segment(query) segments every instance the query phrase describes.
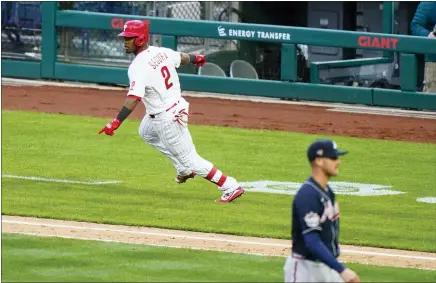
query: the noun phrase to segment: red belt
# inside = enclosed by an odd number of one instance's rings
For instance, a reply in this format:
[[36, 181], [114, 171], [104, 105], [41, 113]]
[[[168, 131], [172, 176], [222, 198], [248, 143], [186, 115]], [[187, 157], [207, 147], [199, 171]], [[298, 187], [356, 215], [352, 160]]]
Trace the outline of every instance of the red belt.
[[[173, 104], [172, 106], [165, 110], [165, 112], [169, 111], [170, 110], [176, 106], [179, 102], [178, 100], [178, 102]], [[158, 115], [164, 112], [159, 112], [161, 113], [154, 114], [150, 114], [149, 117], [153, 119], [154, 118]]]

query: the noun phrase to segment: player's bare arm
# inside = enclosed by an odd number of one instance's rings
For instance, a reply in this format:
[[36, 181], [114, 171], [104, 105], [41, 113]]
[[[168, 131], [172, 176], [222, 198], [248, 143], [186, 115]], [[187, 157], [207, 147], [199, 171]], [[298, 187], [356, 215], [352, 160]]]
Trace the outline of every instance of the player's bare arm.
[[185, 65], [191, 63], [197, 65], [198, 67], [202, 67], [206, 62], [206, 59], [204, 55], [197, 55], [180, 52], [181, 60], [181, 65]]
[[105, 134], [112, 136], [114, 135], [114, 131], [120, 127], [120, 126], [127, 117], [131, 114], [138, 104], [140, 100], [136, 97], [132, 96], [128, 96], [125, 100], [123, 105], [120, 111], [116, 117], [102, 129], [99, 132], [99, 134], [105, 132]]
[[140, 101], [140, 99], [136, 97], [132, 96], [130, 96], [125, 99], [123, 106], [120, 111], [118, 115], [117, 114], [117, 119], [122, 123], [133, 111], [136, 107]]

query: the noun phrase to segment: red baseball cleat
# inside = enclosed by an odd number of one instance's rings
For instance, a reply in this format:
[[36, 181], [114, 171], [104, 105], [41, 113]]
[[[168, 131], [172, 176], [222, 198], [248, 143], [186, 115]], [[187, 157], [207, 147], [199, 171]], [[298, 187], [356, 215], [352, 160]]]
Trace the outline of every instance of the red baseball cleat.
[[216, 202], [228, 203], [231, 202], [241, 196], [245, 193], [244, 189], [243, 189], [240, 187], [237, 188], [237, 189], [232, 192], [223, 194], [220, 199], [217, 199]]
[[188, 179], [193, 178], [194, 178], [196, 174], [193, 171], [191, 174], [184, 176], [177, 175], [175, 179], [176, 182], [180, 184], [181, 183], [185, 183]]

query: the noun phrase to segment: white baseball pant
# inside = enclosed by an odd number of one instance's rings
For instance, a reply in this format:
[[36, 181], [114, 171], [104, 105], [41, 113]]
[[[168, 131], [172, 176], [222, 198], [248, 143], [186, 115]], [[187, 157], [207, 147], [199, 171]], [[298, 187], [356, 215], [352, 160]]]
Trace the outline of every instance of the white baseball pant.
[[311, 261], [298, 256], [291, 255], [287, 259], [284, 266], [284, 282], [344, 282], [344, 281], [338, 272], [332, 269], [324, 263]]
[[226, 175], [218, 169], [210, 162], [200, 156], [197, 152], [190, 133], [188, 129], [187, 114], [180, 120], [175, 116], [184, 112], [188, 113], [189, 109], [189, 104], [184, 98], [180, 98], [179, 103], [174, 107], [167, 111], [157, 114], [152, 119], [147, 113], [143, 118], [139, 128], [139, 134], [142, 139], [162, 153], [166, 155], [171, 160], [179, 175], [184, 176], [191, 174], [193, 172], [213, 183], [218, 185], [218, 189], [226, 193], [236, 190], [239, 186], [238, 182], [232, 177]]

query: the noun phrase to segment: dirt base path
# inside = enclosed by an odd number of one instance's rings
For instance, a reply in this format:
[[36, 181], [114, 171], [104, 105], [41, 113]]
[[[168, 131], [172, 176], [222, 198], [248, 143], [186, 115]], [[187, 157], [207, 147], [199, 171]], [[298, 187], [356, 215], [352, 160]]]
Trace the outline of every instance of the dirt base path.
[[[282, 104], [189, 97], [190, 107], [190, 124], [196, 124], [261, 129], [282, 130], [309, 133], [338, 135], [418, 142], [436, 143], [436, 120], [430, 119], [386, 116], [387, 111], [382, 115], [377, 115], [337, 112], [329, 106], [324, 107], [301, 105]], [[282, 256], [289, 254], [290, 242], [282, 240], [187, 232], [181, 231], [121, 226], [8, 216], [2, 216], [2, 232], [23, 233], [37, 235], [124, 242], [129, 243], [169, 246]], [[2, 110], [25, 110], [64, 114], [93, 116], [111, 118], [117, 114], [125, 97], [125, 90], [103, 90], [88, 88], [77, 88], [57, 86], [2, 86]], [[371, 264], [432, 269], [436, 269], [436, 254], [362, 247], [342, 246], [342, 260], [350, 262], [371, 263]], [[128, 119], [140, 119], [144, 113], [144, 107], [140, 106]], [[103, 125], [96, 125], [97, 132]]]
[[[67, 238], [117, 242], [196, 249], [277, 256], [288, 256], [290, 251], [290, 241], [286, 240], [238, 236], [219, 234], [183, 231], [164, 229], [100, 224], [25, 217], [7, 216], [2, 216], [2, 232], [11, 233], [18, 233], [41, 236], [51, 236]], [[341, 245], [342, 254], [340, 259], [345, 262], [355, 262], [367, 264], [387, 266], [407, 267], [436, 270], [436, 255], [430, 253], [406, 251], [387, 249]]]
[[[213, 125], [254, 129], [263, 129], [292, 131], [306, 133], [350, 136], [405, 141], [436, 143], [436, 120], [404, 117], [337, 112], [325, 107], [320, 107], [301, 105], [279, 104], [229, 100], [225, 99], [190, 97], [186, 99], [190, 102], [190, 124]], [[125, 91], [119, 90], [103, 90], [87, 88], [77, 88], [53, 86], [2, 86], [2, 109], [15, 110], [26, 110], [75, 115], [84, 115], [109, 118], [113, 118], [119, 111], [125, 98]], [[141, 119], [144, 113], [144, 108], [141, 103], [140, 109], [136, 109], [129, 119]]]

